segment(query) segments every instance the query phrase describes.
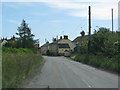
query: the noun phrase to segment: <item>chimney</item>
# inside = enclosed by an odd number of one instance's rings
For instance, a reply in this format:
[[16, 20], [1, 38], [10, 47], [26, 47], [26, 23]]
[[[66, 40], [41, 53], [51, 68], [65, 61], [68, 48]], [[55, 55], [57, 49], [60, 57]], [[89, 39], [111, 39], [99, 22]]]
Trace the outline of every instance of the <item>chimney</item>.
[[64, 35], [64, 39], [68, 39], [68, 35]]
[[56, 41], [56, 38], [54, 38], [54, 41]]
[[62, 36], [60, 36], [60, 39], [62, 39]]

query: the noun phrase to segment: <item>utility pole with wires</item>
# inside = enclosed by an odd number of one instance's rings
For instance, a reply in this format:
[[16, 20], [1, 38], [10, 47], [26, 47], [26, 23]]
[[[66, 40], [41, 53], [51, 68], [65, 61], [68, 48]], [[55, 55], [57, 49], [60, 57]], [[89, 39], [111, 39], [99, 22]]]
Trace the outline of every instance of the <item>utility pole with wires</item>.
[[112, 13], [112, 34], [113, 32], [114, 27], [113, 24], [113, 8], [111, 9]]
[[90, 52], [91, 40], [91, 6], [89, 6], [89, 35], [88, 48], [88, 55]]

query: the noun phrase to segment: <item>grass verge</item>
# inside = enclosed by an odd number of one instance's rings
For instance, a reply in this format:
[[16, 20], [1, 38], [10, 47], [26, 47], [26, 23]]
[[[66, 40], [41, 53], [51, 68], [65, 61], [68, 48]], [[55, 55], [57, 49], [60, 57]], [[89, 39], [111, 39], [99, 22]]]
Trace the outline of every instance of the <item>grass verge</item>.
[[[116, 73], [120, 73], [120, 67], [119, 62], [118, 62], [120, 58], [118, 57], [120, 56], [116, 56], [112, 58], [110, 58], [100, 55], [91, 55], [85, 54], [81, 55], [77, 54], [79, 55], [73, 55], [70, 57], [75, 61], [90, 65], [94, 67], [106, 70], [112, 72]], [[74, 58], [72, 57], [74, 56]]]
[[40, 54], [26, 53], [9, 53], [3, 52], [2, 55], [2, 69], [3, 67], [2, 72], [2, 88], [17, 88], [28, 76], [32, 74], [32, 72], [42, 64], [43, 60], [42, 56]]

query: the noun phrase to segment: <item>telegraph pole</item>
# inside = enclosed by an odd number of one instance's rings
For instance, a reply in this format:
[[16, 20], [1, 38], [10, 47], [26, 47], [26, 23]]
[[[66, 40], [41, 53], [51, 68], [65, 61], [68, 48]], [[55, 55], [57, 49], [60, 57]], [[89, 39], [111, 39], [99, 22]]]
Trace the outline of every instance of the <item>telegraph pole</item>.
[[91, 6], [89, 6], [89, 35], [88, 48], [88, 55], [90, 52], [90, 45], [91, 47], [90, 43], [91, 44], [90, 40], [91, 36]]
[[113, 27], [114, 29], [113, 22], [113, 8], [111, 9], [112, 11], [112, 34], [113, 32]]

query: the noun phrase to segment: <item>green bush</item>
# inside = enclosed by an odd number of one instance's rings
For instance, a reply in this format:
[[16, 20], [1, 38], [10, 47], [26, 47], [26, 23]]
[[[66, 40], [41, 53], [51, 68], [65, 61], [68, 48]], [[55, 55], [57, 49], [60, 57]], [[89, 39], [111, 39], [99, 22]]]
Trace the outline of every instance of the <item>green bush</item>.
[[2, 51], [8, 53], [34, 53], [33, 50], [25, 48], [10, 48], [2, 47]]

